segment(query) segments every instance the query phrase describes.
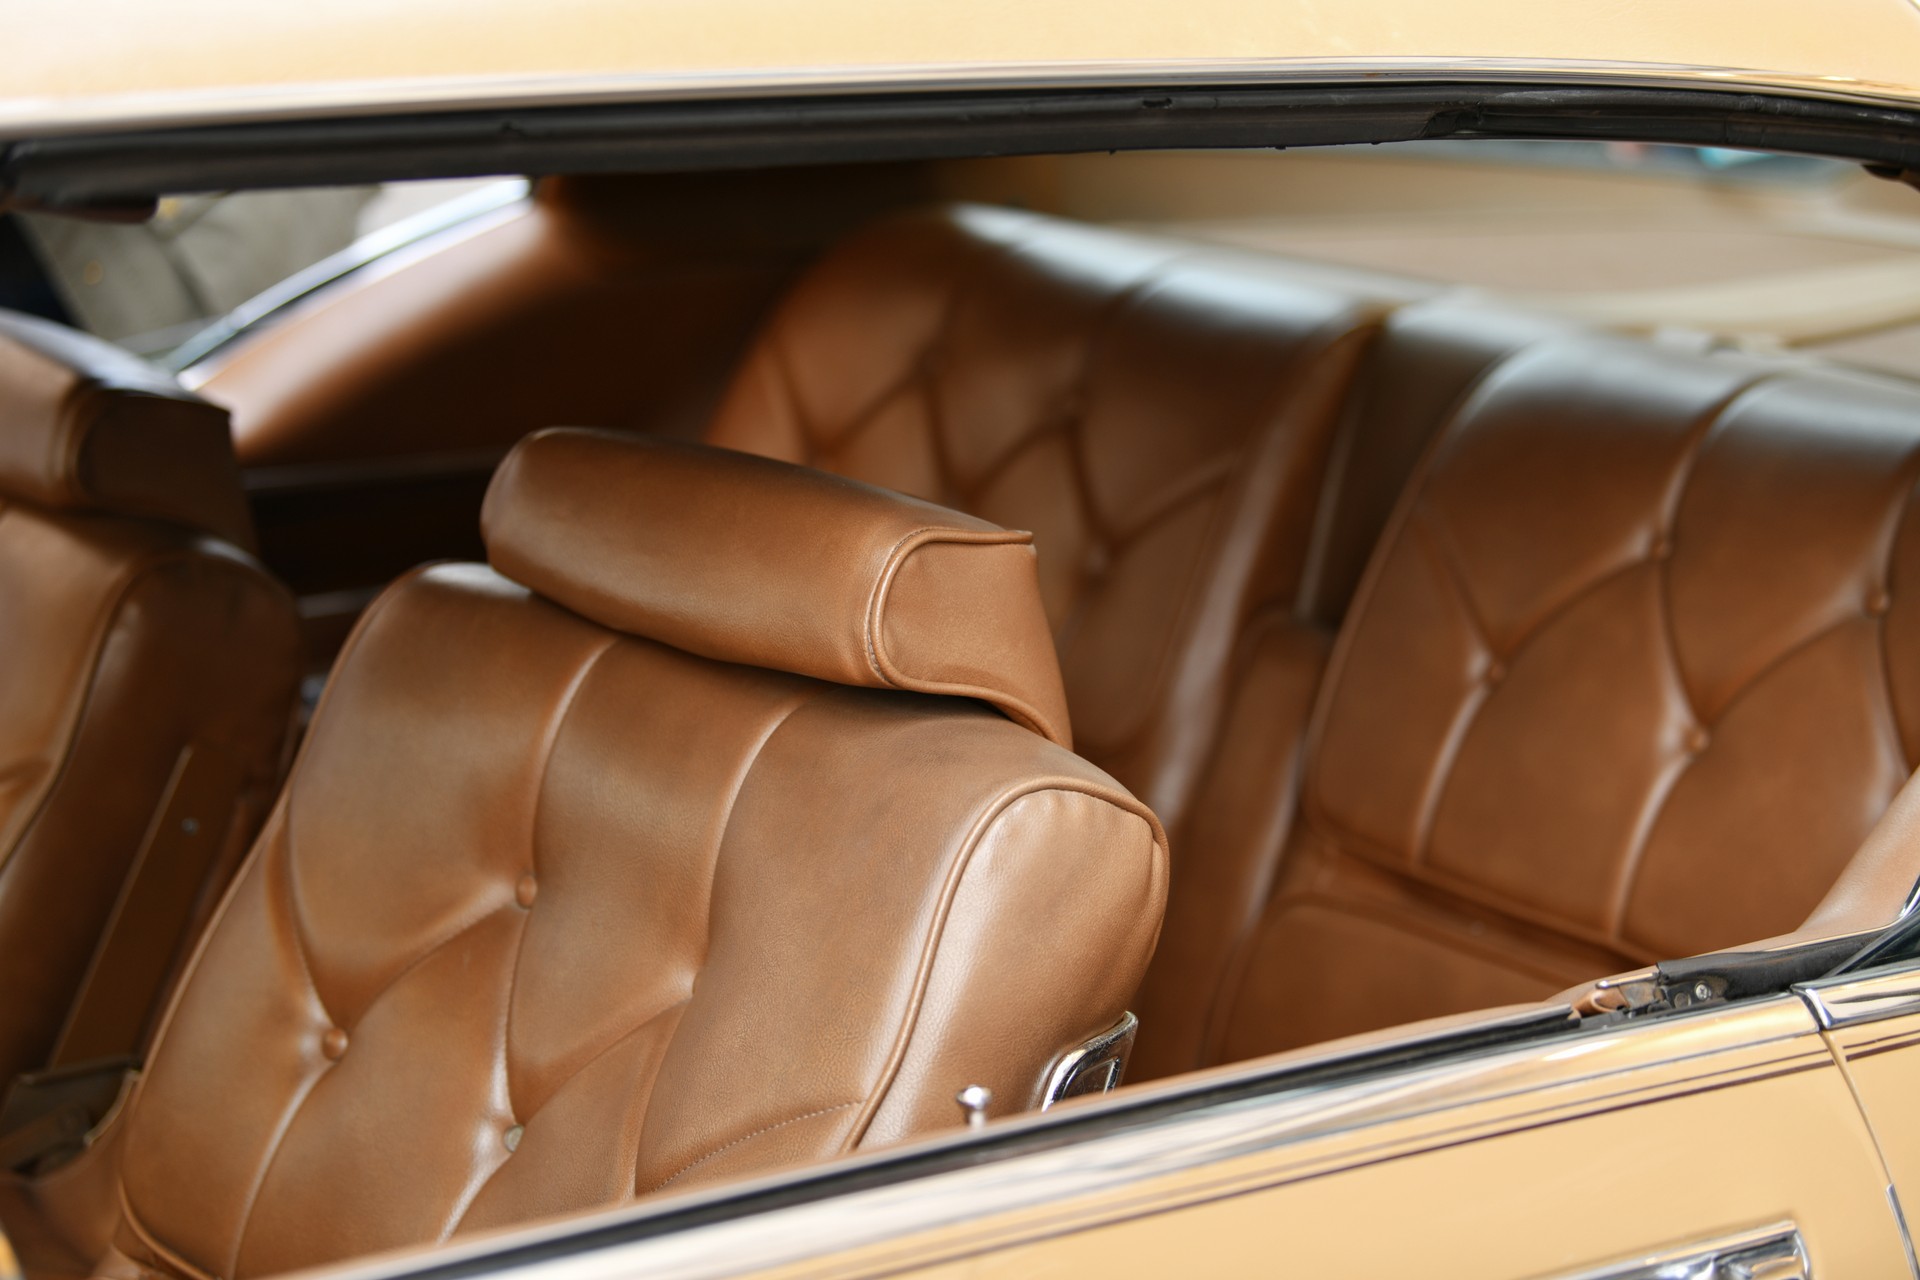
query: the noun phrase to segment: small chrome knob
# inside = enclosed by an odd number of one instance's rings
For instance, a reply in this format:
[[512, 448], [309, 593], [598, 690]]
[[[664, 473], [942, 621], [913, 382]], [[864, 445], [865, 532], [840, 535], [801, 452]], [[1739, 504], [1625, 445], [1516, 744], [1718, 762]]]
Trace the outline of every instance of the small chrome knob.
[[962, 1111], [969, 1129], [979, 1129], [984, 1127], [987, 1121], [987, 1109], [992, 1099], [992, 1092], [989, 1088], [979, 1085], [971, 1085], [959, 1091], [955, 1099]]

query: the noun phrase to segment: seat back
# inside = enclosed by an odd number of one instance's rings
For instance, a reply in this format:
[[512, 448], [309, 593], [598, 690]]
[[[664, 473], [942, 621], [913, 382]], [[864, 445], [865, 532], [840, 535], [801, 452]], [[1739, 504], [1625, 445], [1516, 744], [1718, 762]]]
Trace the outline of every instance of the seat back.
[[[0, 652], [0, 1033], [0, 1086], [23, 1071], [135, 1049], [196, 910], [233, 870], [272, 798], [292, 710], [299, 663], [293, 603], [244, 551], [251, 537], [224, 413], [111, 345], [41, 321], [0, 312]], [[139, 901], [127, 899], [138, 868]]]
[[1147, 809], [1061, 745], [1070, 734], [1028, 538], [916, 501], [763, 459], [594, 432], [563, 430], [523, 441], [494, 480], [483, 521], [492, 566], [442, 565], [405, 577], [373, 605], [345, 649], [278, 806], [193, 966], [127, 1121], [121, 1248], [141, 1265], [176, 1275], [252, 1276], [826, 1157], [962, 1123], [956, 1091], [987, 1085], [997, 1114], [1035, 1105], [1055, 1059], [1118, 1020], [1152, 949], [1165, 892], [1165, 841]]
[[1789, 932], [1822, 900], [1920, 757], [1920, 617], [1910, 579], [1920, 568], [1920, 529], [1909, 500], [1920, 470], [1920, 391], [1888, 381], [1593, 336], [1543, 341], [1500, 364], [1446, 427], [1407, 491], [1363, 582], [1329, 668], [1309, 741], [1301, 812], [1272, 894], [1214, 1011], [1211, 1058], [1229, 1060], [1430, 1016], [1541, 997], [1595, 975]]
[[1075, 725], [1077, 749], [1144, 799], [1178, 836], [1214, 737], [1235, 648], [1250, 618], [1265, 609], [1292, 610], [1299, 590], [1336, 416], [1380, 311], [1418, 288], [999, 209], [957, 206], [886, 219], [845, 241], [794, 286], [752, 348], [705, 436], [710, 443], [786, 459], [917, 495], [1035, 535], [1043, 593]]

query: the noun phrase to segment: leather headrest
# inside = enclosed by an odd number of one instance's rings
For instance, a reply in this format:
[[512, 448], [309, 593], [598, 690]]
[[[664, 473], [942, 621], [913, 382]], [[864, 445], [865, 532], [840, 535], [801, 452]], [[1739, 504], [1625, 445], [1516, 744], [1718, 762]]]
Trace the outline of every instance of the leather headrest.
[[712, 659], [792, 672], [838, 683], [978, 698], [1056, 743], [1071, 746], [1065, 695], [1039, 589], [1031, 538], [938, 506], [810, 469], [726, 450], [595, 430], [551, 429], [523, 439], [498, 469], [485, 500], [481, 525], [494, 569], [594, 622]]
[[209, 532], [243, 547], [252, 546], [251, 526], [235, 460], [227, 412], [185, 391], [172, 377], [109, 343], [37, 318], [0, 310], [0, 494], [52, 509], [102, 512], [153, 518]]

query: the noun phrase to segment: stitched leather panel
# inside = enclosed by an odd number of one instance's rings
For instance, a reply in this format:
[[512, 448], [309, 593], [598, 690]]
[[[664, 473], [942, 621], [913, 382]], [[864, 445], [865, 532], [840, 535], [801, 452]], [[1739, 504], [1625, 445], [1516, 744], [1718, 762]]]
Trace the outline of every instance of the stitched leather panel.
[[[952, 1095], [969, 1082], [993, 1087], [1002, 1112], [1030, 1104], [1054, 1056], [1117, 1018], [1151, 950], [1165, 891], [1165, 846], [1144, 810], [1083, 761], [970, 701], [845, 687], [699, 658], [593, 624], [476, 565], [416, 573], [375, 604], [341, 662], [274, 819], [196, 963], [129, 1121], [124, 1248], [143, 1264], [182, 1275], [258, 1275], [767, 1169], [958, 1123]], [[1001, 967], [1030, 961], [1059, 979], [1011, 991]]]
[[1294, 599], [1335, 413], [1384, 296], [1297, 278], [1285, 265], [1003, 210], [957, 207], [890, 219], [844, 242], [793, 289], [755, 345], [707, 433], [710, 442], [797, 461], [940, 502], [1007, 527], [1032, 530], [1079, 750], [1145, 799], [1172, 829], [1180, 826], [1217, 726], [1227, 669], [1240, 628], [1259, 606]]
[[[1305, 793], [1305, 824], [1218, 1031], [1219, 1052], [1240, 1056], [1389, 1024], [1406, 1016], [1409, 991], [1431, 1016], [1546, 993], [1608, 967], [1694, 953], [1792, 930], [1820, 900], [1912, 769], [1915, 720], [1909, 575], [1915, 573], [1909, 496], [1920, 468], [1920, 393], [1894, 383], [1587, 337], [1542, 343], [1501, 365], [1454, 420], [1408, 492], [1356, 600], [1317, 709]], [[1385, 903], [1462, 959], [1420, 965], [1393, 999], [1366, 994], [1380, 951], [1338, 913], [1378, 918]]]

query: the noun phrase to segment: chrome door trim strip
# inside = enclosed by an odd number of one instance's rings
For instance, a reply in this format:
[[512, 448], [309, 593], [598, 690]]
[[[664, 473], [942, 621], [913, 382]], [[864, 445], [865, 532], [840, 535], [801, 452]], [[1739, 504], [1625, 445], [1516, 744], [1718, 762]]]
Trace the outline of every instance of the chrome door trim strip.
[[1832, 1030], [1920, 1012], [1920, 959], [1878, 969], [1864, 975], [1848, 974], [1796, 985], [1794, 989], [1807, 1004], [1822, 1030]]
[[[991, 1124], [981, 1134], [960, 1133], [794, 1175], [779, 1175], [475, 1243], [329, 1271], [332, 1280], [383, 1280], [513, 1273], [527, 1280], [617, 1280], [643, 1273], [655, 1280], [688, 1280], [780, 1265], [1057, 1204], [1048, 1229], [1089, 1230], [1121, 1212], [1138, 1213], [1140, 1195], [1164, 1211], [1429, 1150], [1784, 1075], [1834, 1066], [1804, 1003], [1782, 996], [1591, 1029], [1590, 1033], [1494, 1046], [1427, 1065], [1404, 1064], [1357, 1079], [1292, 1083], [1268, 1065], [1209, 1074], [1216, 1089], [1233, 1076], [1264, 1078], [1269, 1092], [1215, 1100], [1180, 1082]], [[1221, 1176], [1183, 1184], [1170, 1198], [1143, 1185], [1217, 1165]], [[966, 1245], [973, 1250], [1017, 1246], [1030, 1223], [1007, 1234], [974, 1237]], [[1228, 1168], [1241, 1158], [1294, 1147], [1298, 1157]], [[1364, 1131], [1405, 1122], [1412, 1127], [1389, 1140], [1369, 1141]], [[1027, 1143], [999, 1154], [983, 1148], [997, 1138]], [[912, 1167], [949, 1151], [966, 1162]], [[1491, 1109], [1468, 1121], [1461, 1108], [1485, 1104]], [[1096, 1119], [1114, 1127], [1078, 1133]], [[1308, 1149], [1330, 1138], [1335, 1148]]]
[[1700, 1242], [1567, 1273], [1554, 1273], [1550, 1280], [1811, 1280], [1812, 1270], [1803, 1239], [1797, 1225], [1789, 1220]]

